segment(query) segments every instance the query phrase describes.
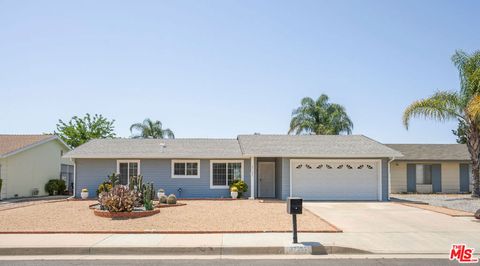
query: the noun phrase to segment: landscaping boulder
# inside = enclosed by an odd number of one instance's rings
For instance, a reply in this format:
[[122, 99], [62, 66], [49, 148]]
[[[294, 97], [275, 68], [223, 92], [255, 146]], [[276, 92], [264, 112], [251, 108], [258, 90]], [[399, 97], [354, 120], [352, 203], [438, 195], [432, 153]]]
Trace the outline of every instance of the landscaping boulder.
[[480, 219], [480, 209], [478, 209], [474, 215], [476, 219]]

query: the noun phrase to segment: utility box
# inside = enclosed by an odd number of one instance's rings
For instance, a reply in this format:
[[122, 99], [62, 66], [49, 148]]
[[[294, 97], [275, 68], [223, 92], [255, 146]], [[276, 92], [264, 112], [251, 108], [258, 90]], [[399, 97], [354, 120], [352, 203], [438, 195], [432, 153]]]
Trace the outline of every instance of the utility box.
[[298, 197], [288, 197], [287, 200], [287, 213], [290, 214], [302, 214], [302, 207], [303, 199]]

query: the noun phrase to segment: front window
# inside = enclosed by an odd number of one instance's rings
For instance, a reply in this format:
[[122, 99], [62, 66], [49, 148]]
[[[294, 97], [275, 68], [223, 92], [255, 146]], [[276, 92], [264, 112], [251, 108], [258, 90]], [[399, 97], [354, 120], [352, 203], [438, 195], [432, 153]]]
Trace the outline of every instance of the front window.
[[211, 163], [211, 188], [228, 188], [232, 184], [234, 180], [242, 179], [243, 175], [243, 165], [241, 161], [229, 162], [215, 162], [215, 161]]
[[200, 162], [197, 160], [190, 160], [186, 161], [182, 160], [172, 160], [172, 178], [199, 178], [199, 168]]
[[416, 167], [416, 184], [419, 185], [431, 185], [432, 183], [432, 165], [421, 164], [417, 164]]
[[117, 161], [117, 173], [119, 174], [120, 184], [124, 185], [128, 185], [130, 177], [137, 176], [140, 174], [140, 161]]

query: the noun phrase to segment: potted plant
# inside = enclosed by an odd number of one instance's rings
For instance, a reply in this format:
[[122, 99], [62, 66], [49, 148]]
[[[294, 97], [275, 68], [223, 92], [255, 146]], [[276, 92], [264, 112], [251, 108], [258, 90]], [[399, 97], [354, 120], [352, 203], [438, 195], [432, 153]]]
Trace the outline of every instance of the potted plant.
[[238, 188], [234, 186], [232, 186], [230, 190], [231, 194], [231, 196], [233, 199], [237, 199], [238, 195]]
[[88, 198], [89, 194], [88, 189], [84, 188], [83, 188], [81, 192], [81, 198], [85, 200], [86, 199]]
[[231, 192], [232, 190], [232, 188], [236, 188], [237, 196], [238, 198], [242, 198], [243, 194], [244, 193], [248, 191], [248, 186], [243, 180], [237, 179], [238, 180], [234, 180], [232, 184], [230, 186]]
[[165, 196], [165, 193], [164, 189], [160, 188], [157, 192], [157, 198], [159, 199], [163, 196]]

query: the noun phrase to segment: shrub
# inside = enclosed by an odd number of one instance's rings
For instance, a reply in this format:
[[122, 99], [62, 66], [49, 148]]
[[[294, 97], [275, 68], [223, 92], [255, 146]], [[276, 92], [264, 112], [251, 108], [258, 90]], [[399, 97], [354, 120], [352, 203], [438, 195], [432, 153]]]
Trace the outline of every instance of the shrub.
[[236, 187], [238, 192], [238, 197], [241, 198], [243, 194], [244, 193], [248, 191], [248, 186], [243, 180], [237, 179], [238, 180], [234, 180], [232, 184], [230, 185], [230, 189], [233, 189], [231, 188]]
[[99, 201], [102, 208], [107, 210], [111, 212], [129, 212], [133, 211], [135, 202], [136, 202], [137, 198], [134, 191], [130, 191], [127, 186], [120, 185], [116, 185], [111, 191], [107, 192], [102, 192], [99, 196]]
[[167, 204], [175, 204], [177, 203], [177, 199], [175, 195], [174, 194], [170, 194], [167, 199]]
[[67, 188], [66, 185], [66, 184], [64, 180], [58, 179], [57, 181], [58, 191], [57, 189], [58, 193], [58, 194], [62, 194], [62, 196], [65, 192]]
[[238, 188], [234, 186], [233, 185], [230, 189], [231, 192], [238, 192]]
[[66, 189], [66, 185], [64, 180], [56, 179], [50, 179], [45, 186], [45, 191], [50, 195], [54, 195], [55, 193], [59, 194], [63, 194]]
[[80, 191], [83, 192], [88, 192], [88, 189], [86, 188], [84, 188]]

